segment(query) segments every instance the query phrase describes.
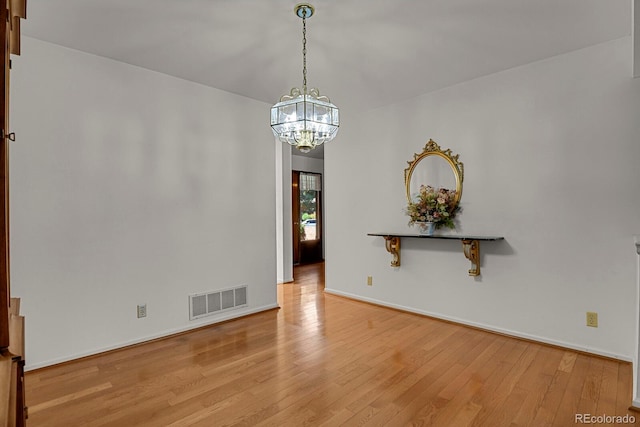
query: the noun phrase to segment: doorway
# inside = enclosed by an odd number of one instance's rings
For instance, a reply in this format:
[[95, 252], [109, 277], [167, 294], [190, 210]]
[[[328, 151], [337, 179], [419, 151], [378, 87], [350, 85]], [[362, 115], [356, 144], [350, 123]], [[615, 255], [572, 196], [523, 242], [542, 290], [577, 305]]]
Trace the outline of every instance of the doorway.
[[293, 242], [293, 261], [294, 265], [310, 264], [323, 261], [322, 220], [322, 175], [318, 173], [311, 173], [299, 171], [292, 171], [292, 202]]

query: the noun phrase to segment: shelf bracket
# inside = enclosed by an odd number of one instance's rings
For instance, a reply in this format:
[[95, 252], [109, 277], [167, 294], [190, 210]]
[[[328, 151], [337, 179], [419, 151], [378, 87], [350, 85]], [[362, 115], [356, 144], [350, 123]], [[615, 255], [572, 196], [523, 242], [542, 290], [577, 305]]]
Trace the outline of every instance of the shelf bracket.
[[[478, 236], [468, 235], [464, 236], [448, 235], [437, 235], [429, 236], [418, 234], [411, 234], [401, 233], [397, 234], [382, 232], [384, 233], [368, 233], [369, 236], [384, 237], [386, 250], [393, 256], [391, 263], [391, 267], [400, 267], [400, 260], [401, 238], [415, 238], [423, 240], [458, 240], [462, 242], [464, 256], [472, 263], [471, 268], [467, 273], [472, 277], [481, 275], [480, 268], [480, 241], [501, 241], [505, 238], [501, 236]], [[640, 236], [637, 245], [639, 255], [640, 253]]]
[[393, 257], [391, 264], [392, 267], [400, 267], [400, 255], [401, 241], [400, 237], [394, 236], [384, 236], [386, 249]]
[[464, 254], [467, 259], [471, 261], [472, 267], [469, 271], [470, 276], [480, 276], [480, 245], [478, 240], [464, 239], [462, 240], [463, 250]]

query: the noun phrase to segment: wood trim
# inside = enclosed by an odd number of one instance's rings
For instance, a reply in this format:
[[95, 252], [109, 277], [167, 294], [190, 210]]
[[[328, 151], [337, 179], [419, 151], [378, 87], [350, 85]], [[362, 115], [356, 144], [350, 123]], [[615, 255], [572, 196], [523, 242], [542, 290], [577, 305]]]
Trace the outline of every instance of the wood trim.
[[11, 373], [13, 361], [11, 356], [8, 352], [0, 353], [0, 426], [4, 426], [8, 425], [8, 419], [10, 410], [11, 382]]
[[10, 228], [9, 139], [5, 136], [10, 134], [9, 122], [11, 53], [20, 54], [20, 19], [26, 17], [26, 0], [4, 0], [0, 12], [0, 31], [2, 48], [0, 48], [1, 76], [0, 93], [1, 97], [0, 104], [0, 183], [0, 359], [0, 426], [23, 427], [26, 423], [24, 376], [24, 317], [20, 316], [20, 299], [11, 298], [10, 281]]
[[16, 16], [17, 17], [12, 17], [12, 28], [10, 32], [9, 41], [9, 48], [11, 54], [20, 55], [20, 23], [21, 18]]
[[17, 420], [19, 417], [16, 410], [17, 407], [18, 397], [17, 389], [18, 379], [17, 360], [14, 358], [12, 362], [11, 369], [11, 390], [9, 398], [9, 413], [8, 417], [9, 426], [17, 426]]
[[10, 298], [10, 304], [9, 311], [11, 315], [14, 315], [19, 316], [20, 314], [20, 298]]
[[24, 343], [25, 339], [24, 330], [24, 317], [11, 314], [9, 319], [10, 333], [10, 342], [9, 351], [14, 355], [24, 358], [25, 354], [25, 347]]
[[26, 19], [26, 0], [9, 0], [8, 2], [10, 23], [10, 28], [8, 37], [9, 47], [8, 51], [12, 54], [20, 55], [21, 24], [21, 19]]
[[292, 179], [291, 183], [292, 189], [291, 193], [292, 197], [292, 240], [292, 261], [294, 265], [299, 263], [300, 255], [300, 207], [299, 178], [300, 172], [293, 170], [292, 173]]
[[10, 0], [11, 16], [26, 19], [26, 0]]
[[[0, 138], [0, 350], [8, 348], [9, 344], [9, 299], [10, 295], [9, 276], [9, 255], [8, 250], [9, 246], [8, 201], [8, 158], [6, 138]], [[3, 34], [3, 46], [0, 50], [0, 61], [3, 65], [0, 72], [0, 78], [2, 82], [0, 90], [0, 121], [0, 126], [3, 132], [7, 134], [8, 116], [8, 102], [9, 59], [8, 46], [9, 40], [8, 11], [6, 7], [0, 7], [0, 34]]]

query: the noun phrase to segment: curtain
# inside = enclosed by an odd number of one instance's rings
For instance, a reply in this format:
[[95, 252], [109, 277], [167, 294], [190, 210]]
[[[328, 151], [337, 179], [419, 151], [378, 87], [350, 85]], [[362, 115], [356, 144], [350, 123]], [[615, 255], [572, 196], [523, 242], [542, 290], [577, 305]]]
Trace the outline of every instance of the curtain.
[[301, 171], [300, 176], [300, 190], [303, 191], [311, 190], [316, 191], [321, 191], [322, 187], [321, 179], [321, 175], [317, 174], [302, 173]]

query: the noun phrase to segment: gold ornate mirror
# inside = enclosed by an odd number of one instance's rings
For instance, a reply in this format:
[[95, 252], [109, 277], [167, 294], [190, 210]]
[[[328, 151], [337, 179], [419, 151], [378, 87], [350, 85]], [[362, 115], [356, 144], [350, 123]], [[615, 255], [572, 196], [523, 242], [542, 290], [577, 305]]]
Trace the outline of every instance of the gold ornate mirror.
[[410, 203], [413, 197], [420, 189], [420, 185], [430, 186], [436, 189], [444, 188], [448, 190], [455, 190], [455, 201], [452, 205], [452, 211], [458, 206], [461, 197], [464, 172], [463, 163], [459, 161], [459, 154], [453, 155], [450, 149], [442, 150], [438, 144], [430, 139], [423, 149], [422, 153], [416, 153], [413, 160], [406, 162], [410, 165], [404, 171], [407, 201]]

